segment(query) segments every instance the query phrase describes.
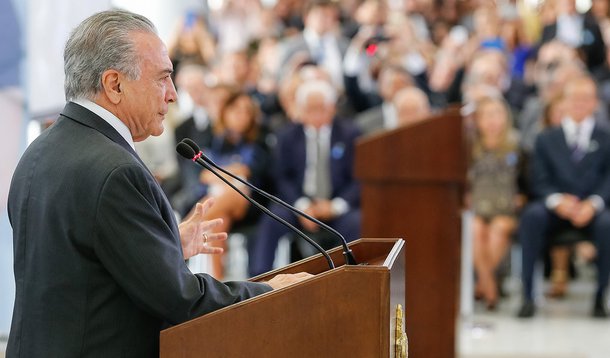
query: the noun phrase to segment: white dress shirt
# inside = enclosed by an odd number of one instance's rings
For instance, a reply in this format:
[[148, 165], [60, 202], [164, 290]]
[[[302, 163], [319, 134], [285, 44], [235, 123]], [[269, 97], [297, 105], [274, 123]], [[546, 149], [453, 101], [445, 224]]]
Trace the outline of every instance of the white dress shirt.
[[395, 106], [390, 102], [384, 101], [381, 106], [383, 119], [383, 128], [389, 130], [394, 129], [398, 127], [398, 115]]
[[582, 44], [583, 40], [583, 17], [577, 14], [571, 15], [564, 15], [566, 14], [558, 16], [556, 24], [556, 38], [574, 48], [578, 48]]
[[568, 117], [563, 119], [561, 124], [566, 140], [568, 147], [573, 148], [577, 147], [582, 149], [589, 148], [590, 144], [591, 136], [595, 125], [595, 121], [593, 117], [589, 117], [585, 119], [580, 123], [575, 122], [575, 121]]
[[[310, 126], [304, 126], [306, 149], [306, 164], [304, 176], [303, 189], [304, 194], [309, 197], [302, 197], [297, 200], [294, 205], [300, 210], [306, 210], [311, 204], [310, 197], [316, 193], [316, 175], [317, 145], [315, 145], [316, 132], [319, 130], [321, 151], [330, 156], [331, 132], [331, 127], [328, 125], [322, 127], [318, 130]], [[331, 204], [333, 213], [337, 216], [344, 214], [349, 210], [349, 204], [342, 198], [331, 198]]]
[[135, 151], [135, 147], [134, 142], [129, 129], [121, 120], [109, 111], [97, 104], [87, 99], [82, 98], [73, 100], [71, 101], [89, 110], [97, 115], [103, 119], [115, 129]]

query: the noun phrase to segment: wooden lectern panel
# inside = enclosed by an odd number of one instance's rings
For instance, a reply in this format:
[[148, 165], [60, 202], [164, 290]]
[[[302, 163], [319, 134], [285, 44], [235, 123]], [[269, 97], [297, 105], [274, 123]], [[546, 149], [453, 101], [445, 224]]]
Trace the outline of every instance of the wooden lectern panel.
[[[331, 270], [325, 269], [325, 261], [320, 254], [253, 280], [261, 280], [277, 273], [297, 272], [308, 266], [315, 273], [320, 272], [312, 279], [241, 302], [163, 331], [161, 335], [160, 357], [371, 357], [392, 357], [393, 347], [390, 340], [391, 318], [390, 296], [395, 287], [391, 282], [403, 281], [403, 277], [392, 279], [394, 261], [402, 262], [402, 240], [384, 240], [379, 244], [375, 241], [359, 240], [350, 245], [356, 255], [370, 265], [344, 266]], [[341, 250], [334, 249], [330, 254], [338, 265], [341, 261]]]
[[363, 182], [398, 182], [413, 181], [436, 182], [464, 182], [466, 170], [465, 153], [466, 147], [463, 141], [463, 128], [460, 114], [457, 109], [452, 109], [445, 113], [432, 117], [425, 121], [392, 130], [361, 138], [358, 142], [356, 149], [356, 159], [355, 172], [359, 180]]
[[363, 219], [362, 234], [369, 237], [404, 237], [406, 241], [406, 280], [405, 305], [406, 324], [411, 357], [429, 357], [450, 358], [456, 356], [455, 330], [458, 311], [462, 197], [466, 173], [465, 146], [461, 119], [457, 111], [450, 111], [423, 122], [363, 139], [356, 149], [356, 173], [362, 184], [361, 206]]

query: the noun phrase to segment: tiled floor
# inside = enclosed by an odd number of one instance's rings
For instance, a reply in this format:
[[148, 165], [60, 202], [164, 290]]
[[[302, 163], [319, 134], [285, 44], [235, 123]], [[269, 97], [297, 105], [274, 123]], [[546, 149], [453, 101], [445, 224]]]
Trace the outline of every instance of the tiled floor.
[[462, 318], [459, 323], [458, 349], [460, 358], [610, 358], [610, 319], [602, 320], [590, 318], [591, 302], [594, 285], [591, 277], [579, 279], [571, 284], [568, 297], [562, 300], [540, 299], [537, 315], [533, 319], [525, 320], [514, 318], [520, 303], [518, 285], [515, 279], [507, 285], [512, 295], [503, 301], [497, 312], [487, 313], [482, 306], [476, 306], [474, 316]]

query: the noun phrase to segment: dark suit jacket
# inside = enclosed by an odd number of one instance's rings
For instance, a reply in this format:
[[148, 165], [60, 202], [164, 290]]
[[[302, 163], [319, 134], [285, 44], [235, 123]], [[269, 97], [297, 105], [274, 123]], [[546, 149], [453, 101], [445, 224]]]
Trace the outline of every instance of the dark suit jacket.
[[[291, 204], [304, 195], [303, 191], [306, 157], [306, 141], [304, 127], [299, 124], [291, 124], [278, 134], [278, 141], [275, 152], [275, 170], [276, 186], [279, 197]], [[335, 119], [331, 131], [330, 161], [332, 193], [332, 198], [341, 197], [353, 208], [358, 207], [360, 198], [359, 186], [353, 175], [355, 140], [360, 134], [357, 128], [352, 123]]]
[[591, 195], [598, 195], [605, 200], [606, 205], [610, 205], [610, 134], [596, 126], [592, 134], [589, 151], [577, 164], [571, 160], [571, 151], [566, 142], [562, 127], [548, 129], [540, 134], [537, 138], [531, 167], [532, 191], [535, 196], [542, 199], [553, 193], [571, 193], [581, 198], [585, 198]]
[[[606, 58], [605, 45], [601, 31], [595, 19], [590, 16], [584, 16], [583, 23], [583, 42], [580, 49], [584, 54], [587, 67], [590, 71], [593, 71], [606, 63]], [[543, 44], [552, 40], [556, 37], [557, 31], [557, 22], [544, 26], [541, 41]]]
[[[181, 216], [185, 216], [190, 210], [202, 197], [196, 193], [197, 188], [200, 184], [200, 176], [201, 168], [190, 161], [185, 160], [182, 156], [177, 154], [178, 159], [180, 186], [180, 190], [171, 197], [171, 202], [173, 207]], [[214, 136], [211, 124], [206, 127], [205, 129], [201, 130], [196, 126], [194, 118], [192, 116], [175, 128], [175, 138], [176, 144], [185, 138], [190, 138], [198, 144], [200, 148], [209, 148], [212, 142]]]
[[[126, 142], [111, 126], [88, 110], [74, 103], [68, 103], [57, 122], [40, 136], [25, 152], [15, 172], [9, 193], [9, 212], [14, 238], [14, 267], [16, 283], [16, 298], [6, 357], [158, 357], [159, 332], [164, 326], [181, 323], [195, 317], [270, 290], [269, 285], [253, 283], [221, 283], [204, 274], [193, 275], [185, 264], [177, 225], [170, 205], [151, 174]], [[201, 342], [209, 347], [212, 342]]]
[[381, 131], [384, 129], [384, 115], [382, 105], [378, 105], [358, 114], [356, 118], [356, 123], [362, 132], [366, 135]]

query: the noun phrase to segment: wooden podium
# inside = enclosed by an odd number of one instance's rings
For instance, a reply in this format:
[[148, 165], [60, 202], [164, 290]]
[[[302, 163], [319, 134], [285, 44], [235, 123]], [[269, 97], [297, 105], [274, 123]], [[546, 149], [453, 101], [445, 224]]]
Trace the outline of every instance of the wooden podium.
[[329, 270], [326, 261], [320, 254], [252, 279], [254, 281], [264, 281], [279, 273], [294, 273], [304, 271], [317, 275], [309, 280], [241, 302], [162, 331], [160, 338], [160, 358], [181, 357], [313, 357], [399, 357], [395, 353], [396, 308], [399, 303], [404, 306], [404, 268], [403, 239], [360, 239], [349, 244], [358, 261], [367, 265], [344, 266], [341, 247], [328, 251], [337, 268]]
[[356, 175], [362, 185], [361, 207], [363, 220], [362, 233], [364, 237], [403, 237], [406, 241], [406, 321], [411, 357], [455, 357], [455, 331], [458, 308], [459, 290], [461, 222], [460, 215], [466, 172], [466, 148], [461, 117], [456, 108], [426, 121], [361, 139], [356, 148]]

